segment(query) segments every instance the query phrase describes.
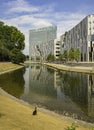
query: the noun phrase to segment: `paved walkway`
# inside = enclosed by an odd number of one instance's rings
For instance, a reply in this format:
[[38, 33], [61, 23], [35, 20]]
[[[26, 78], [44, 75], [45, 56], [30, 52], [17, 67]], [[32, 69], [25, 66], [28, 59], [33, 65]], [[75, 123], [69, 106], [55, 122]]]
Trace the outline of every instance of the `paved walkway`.
[[77, 72], [90, 73], [94, 73], [94, 67], [92, 66], [87, 66], [89, 67], [83, 66], [79, 66], [75, 65], [75, 66], [70, 65], [69, 67], [69, 65], [57, 64], [48, 63], [44, 63], [44, 64], [49, 66], [52, 67], [63, 70]]
[[[63, 64], [49, 63], [42, 63], [51, 67], [52, 67], [63, 70], [77, 72], [90, 73], [94, 73], [94, 62], [80, 62], [76, 63], [71, 63]], [[24, 63], [28, 64], [35, 63], [40, 63], [38, 62], [27, 61]]]

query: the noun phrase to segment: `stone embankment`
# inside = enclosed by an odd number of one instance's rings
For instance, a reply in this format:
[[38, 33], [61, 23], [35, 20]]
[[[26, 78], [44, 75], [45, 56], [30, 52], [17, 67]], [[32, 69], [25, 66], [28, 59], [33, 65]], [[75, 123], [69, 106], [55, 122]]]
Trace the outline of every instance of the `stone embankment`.
[[80, 72], [83, 73], [81, 72], [86, 73], [94, 73], [94, 63], [74, 63], [60, 64], [48, 63], [44, 63], [44, 64], [54, 68], [66, 71]]

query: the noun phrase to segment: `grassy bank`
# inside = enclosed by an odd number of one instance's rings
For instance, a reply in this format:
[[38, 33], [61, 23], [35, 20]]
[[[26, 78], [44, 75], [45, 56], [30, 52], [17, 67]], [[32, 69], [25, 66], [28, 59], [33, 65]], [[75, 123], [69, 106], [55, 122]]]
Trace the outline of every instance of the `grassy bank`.
[[16, 64], [14, 64], [10, 62], [0, 62], [0, 74], [2, 74], [6, 72], [10, 71], [23, 67], [23, 66]]
[[[47, 113], [49, 112], [42, 111], [42, 110], [38, 108], [38, 115], [34, 116], [33, 117], [32, 113], [34, 109], [32, 105], [32, 107], [23, 102], [16, 99], [6, 93], [0, 89], [0, 130], [66, 130], [64, 129], [68, 127], [66, 126], [71, 126], [71, 124], [75, 122], [74, 120], [70, 119], [71, 120], [67, 119], [66, 120], [63, 116], [62, 120], [59, 116], [55, 115], [52, 115], [51, 112]], [[10, 63], [0, 63], [0, 72], [5, 72], [11, 70], [16, 69], [20, 67], [21, 66]], [[78, 130], [91, 130], [91, 125], [84, 123], [79, 123], [79, 121], [76, 121], [77, 129]]]
[[[33, 109], [33, 108], [22, 104], [20, 101], [20, 103], [17, 101], [10, 98], [4, 94], [0, 93], [0, 130], [63, 130], [68, 127], [66, 126], [71, 126], [72, 122], [71, 120], [69, 121], [62, 119], [61, 119], [58, 117], [54, 115], [54, 116], [51, 115], [44, 112], [40, 112], [42, 111], [38, 110], [38, 115], [34, 116], [32, 115]], [[89, 125], [88, 127], [84, 125], [78, 125], [77, 130], [90, 130], [90, 129]]]

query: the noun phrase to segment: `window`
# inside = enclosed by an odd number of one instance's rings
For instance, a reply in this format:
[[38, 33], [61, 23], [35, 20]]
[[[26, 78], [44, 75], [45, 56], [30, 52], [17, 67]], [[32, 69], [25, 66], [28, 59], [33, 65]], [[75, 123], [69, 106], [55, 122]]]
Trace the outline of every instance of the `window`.
[[58, 43], [56, 43], [56, 45], [61, 45]]
[[56, 47], [56, 49], [60, 49], [60, 47]]
[[56, 53], [60, 53], [60, 51], [56, 51]]
[[60, 55], [55, 55], [58, 56]]

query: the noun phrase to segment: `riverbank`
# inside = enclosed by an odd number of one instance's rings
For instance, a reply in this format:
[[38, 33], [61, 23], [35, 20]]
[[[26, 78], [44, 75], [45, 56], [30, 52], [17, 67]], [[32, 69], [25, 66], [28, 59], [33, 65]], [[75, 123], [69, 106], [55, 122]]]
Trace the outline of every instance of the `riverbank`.
[[29, 130], [58, 130], [64, 130], [73, 123], [77, 126], [77, 130], [91, 130], [91, 129], [94, 125], [92, 124], [70, 118], [58, 115], [53, 112], [40, 108], [38, 108], [38, 115], [34, 116], [32, 114], [34, 107], [25, 102], [14, 97], [8, 94], [1, 89], [0, 90], [0, 130], [24, 130], [22, 129]]
[[43, 64], [57, 69], [58, 69], [66, 71], [76, 72], [85, 73], [94, 73], [94, 65], [88, 64], [89, 65], [85, 64], [87, 65], [79, 64], [81, 65], [77, 64], [73, 64], [69, 65], [71, 64], [67, 64], [63, 65], [65, 64], [59, 64], [49, 63], [45, 63]]
[[[71, 126], [72, 123], [74, 123], [78, 126], [77, 129], [78, 130], [90, 130], [94, 125], [92, 124], [81, 121], [66, 117], [58, 115], [53, 112], [46, 110], [42, 108], [38, 108], [38, 114], [37, 116], [33, 116], [32, 113], [34, 109], [34, 107], [23, 101], [19, 100], [16, 98], [8, 94], [1, 89], [0, 90], [0, 130], [33, 130], [63, 130], [68, 127], [66, 126]], [[12, 69], [8, 63], [7, 64], [3, 64], [2, 69], [4, 69], [4, 73], [9, 71], [12, 70], [13, 70], [13, 68], [12, 64], [11, 63]], [[16, 66], [14, 69], [14, 70], [20, 67], [22, 66]], [[4, 65], [7, 66], [6, 72], [4, 68], [4, 66]], [[0, 68], [1, 70], [1, 65]], [[8, 67], [9, 65], [9, 69]]]
[[11, 71], [19, 69], [25, 66], [26, 65], [21, 64], [23, 65], [14, 64], [10, 62], [0, 62], [0, 75], [8, 72], [12, 72]]

